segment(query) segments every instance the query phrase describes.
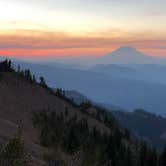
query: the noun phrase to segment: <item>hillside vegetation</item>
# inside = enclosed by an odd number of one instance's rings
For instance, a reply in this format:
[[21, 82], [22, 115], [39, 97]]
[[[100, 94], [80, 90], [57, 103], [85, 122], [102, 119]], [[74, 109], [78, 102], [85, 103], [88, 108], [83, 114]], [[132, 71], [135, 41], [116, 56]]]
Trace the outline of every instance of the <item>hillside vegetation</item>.
[[160, 156], [156, 151], [156, 150], [149, 147], [145, 143], [132, 138], [129, 131], [120, 127], [112, 115], [106, 111], [89, 103], [82, 103], [79, 105], [74, 104], [71, 100], [67, 99], [61, 89], [59, 89], [55, 92], [48, 87], [43, 77], [40, 77], [39, 82], [37, 82], [35, 76], [32, 76], [30, 70], [21, 70], [19, 66], [16, 72], [12, 67], [11, 61], [6, 60], [0, 64], [0, 130], [0, 141], [1, 145], [0, 152], [0, 162], [2, 166], [10, 166], [8, 165], [19, 166], [29, 165], [36, 166], [44, 165], [53, 166], [59, 166], [63, 165], [72, 166], [150, 166], [164, 166], [166, 162], [166, 150]]

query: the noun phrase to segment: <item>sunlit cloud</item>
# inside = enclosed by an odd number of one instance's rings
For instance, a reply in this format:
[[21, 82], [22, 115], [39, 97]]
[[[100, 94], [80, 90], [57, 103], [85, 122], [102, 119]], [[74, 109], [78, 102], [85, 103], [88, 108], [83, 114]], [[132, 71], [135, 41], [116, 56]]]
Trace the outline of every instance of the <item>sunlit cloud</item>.
[[[166, 55], [166, 40], [160, 39], [146, 39], [146, 35], [145, 38], [140, 39], [140, 34], [136, 35], [125, 33], [119, 30], [115, 30], [107, 32], [103, 32], [95, 33], [80, 36], [59, 32], [50, 31], [32, 30], [17, 30], [13, 31], [10, 31], [10, 33], [0, 33], [0, 54], [8, 56], [15, 56], [34, 57], [32, 56], [43, 57], [45, 56], [49, 57], [53, 57], [80, 56], [102, 56], [110, 52], [119, 47], [124, 45], [128, 45], [139, 49], [145, 53], [149, 55], [163, 56]], [[118, 32], [122, 34], [120, 36], [114, 35], [119, 33]]]
[[165, 18], [166, 20], [166, 2], [162, 0], [137, 0], [133, 1], [129, 0], [120, 0], [116, 1], [98, 0], [85, 1], [79, 0], [69, 0], [71, 1], [63, 0], [49, 0], [45, 1], [37, 0], [0, 0], [0, 54], [10, 56], [45, 57], [43, 56], [52, 57], [77, 56], [101, 56], [106, 54], [123, 45], [127, 45], [135, 47], [143, 52], [143, 53], [154, 56], [166, 56], [166, 33], [165, 29], [166, 25]]

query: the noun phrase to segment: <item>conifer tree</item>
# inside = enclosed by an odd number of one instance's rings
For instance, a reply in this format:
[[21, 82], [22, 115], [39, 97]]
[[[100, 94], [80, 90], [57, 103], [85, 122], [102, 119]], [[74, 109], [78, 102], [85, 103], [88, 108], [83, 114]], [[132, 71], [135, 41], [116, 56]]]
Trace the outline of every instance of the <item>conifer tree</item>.
[[45, 81], [44, 77], [41, 76], [40, 79], [40, 83], [39, 84], [43, 87], [47, 87], [47, 85]]
[[34, 74], [33, 75], [32, 81], [35, 83], [36, 83], [36, 78]]
[[21, 133], [19, 129], [17, 134], [16, 134], [14, 138], [10, 139], [8, 143], [4, 146], [0, 152], [0, 165], [3, 166], [28, 166], [29, 164], [29, 156], [28, 156], [24, 147], [24, 144], [21, 137]]
[[160, 156], [159, 166], [166, 166], [166, 146]]

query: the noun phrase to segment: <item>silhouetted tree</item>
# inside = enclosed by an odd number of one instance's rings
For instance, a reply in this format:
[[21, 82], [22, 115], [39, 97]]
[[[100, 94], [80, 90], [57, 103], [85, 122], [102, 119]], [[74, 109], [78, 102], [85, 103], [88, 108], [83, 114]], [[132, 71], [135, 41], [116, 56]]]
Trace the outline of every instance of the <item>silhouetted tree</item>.
[[33, 74], [32, 82], [33, 81], [35, 84], [37, 82], [36, 79], [35, 75]]
[[45, 81], [44, 76], [43, 78], [41, 75], [39, 84], [43, 87], [47, 87], [47, 85]]
[[126, 151], [125, 159], [125, 163], [124, 166], [133, 166], [132, 159], [133, 158], [130, 148], [128, 147]]
[[11, 69], [11, 64], [12, 66], [11, 60], [8, 60], [8, 68]]
[[28, 81], [32, 81], [32, 75], [30, 70], [28, 69], [27, 68], [24, 72], [24, 76]]
[[159, 162], [159, 166], [166, 166], [166, 147], [165, 147], [160, 156]]
[[140, 166], [146, 166], [147, 158], [147, 146], [145, 142], [141, 142], [140, 147], [139, 153], [138, 164]]
[[59, 88], [57, 89], [56, 90], [56, 95], [59, 97], [63, 97], [63, 90]]
[[0, 71], [3, 72], [11, 72], [12, 71], [11, 64], [11, 60], [5, 59], [7, 60], [5, 60], [0, 63]]
[[20, 75], [21, 69], [20, 65], [19, 64], [17, 67], [17, 71]]
[[157, 166], [158, 164], [158, 156], [156, 150], [157, 149], [152, 149], [154, 150], [149, 150], [147, 156], [147, 166]]

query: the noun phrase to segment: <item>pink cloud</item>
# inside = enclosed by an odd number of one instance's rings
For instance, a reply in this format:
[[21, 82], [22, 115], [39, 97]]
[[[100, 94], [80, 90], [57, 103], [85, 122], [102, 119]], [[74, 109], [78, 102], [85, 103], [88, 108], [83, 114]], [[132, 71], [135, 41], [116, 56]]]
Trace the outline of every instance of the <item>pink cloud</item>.
[[12, 33], [6, 34], [0, 34], [0, 54], [3, 55], [9, 56], [40, 57], [48, 56], [53, 57], [76, 56], [83, 56], [87, 55], [92, 56], [101, 56], [112, 51], [117, 48], [123, 45], [129, 45], [135, 47], [140, 50], [147, 54], [151, 55], [162, 56], [166, 56], [166, 40], [156, 39], [151, 39], [143, 38], [139, 41], [137, 38], [133, 38], [117, 37], [118, 38], [107, 36], [109, 37], [97, 36], [74, 36], [62, 33], [56, 32], [29, 31], [25, 30], [20, 30], [22, 31], [17, 31]]

